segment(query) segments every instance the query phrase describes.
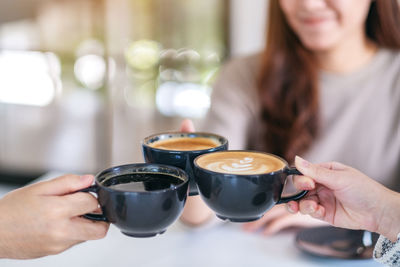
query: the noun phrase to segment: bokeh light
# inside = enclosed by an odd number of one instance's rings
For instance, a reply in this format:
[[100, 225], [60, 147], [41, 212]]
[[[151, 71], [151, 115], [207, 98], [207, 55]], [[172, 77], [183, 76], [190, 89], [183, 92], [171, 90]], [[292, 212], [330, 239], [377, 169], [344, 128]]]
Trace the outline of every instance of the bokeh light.
[[210, 106], [210, 96], [211, 88], [205, 85], [201, 85], [196, 83], [181, 83], [169, 81], [161, 84], [158, 88], [156, 94], [156, 105], [161, 114], [168, 116], [176, 116], [198, 118], [204, 117]]
[[98, 55], [93, 54], [89, 54], [80, 57], [75, 61], [74, 70], [75, 76], [79, 82], [80, 82], [86, 87], [93, 90], [98, 89], [103, 86], [106, 73], [106, 63], [103, 57]]
[[56, 96], [61, 90], [61, 78], [60, 80], [61, 65], [57, 56], [53, 53], [46, 53], [31, 51], [0, 51], [0, 72], [3, 76], [0, 80], [0, 102], [14, 104], [38, 106], [45, 106], [49, 104], [54, 100]]
[[130, 67], [139, 70], [146, 70], [154, 67], [158, 64], [159, 60], [160, 50], [160, 44], [154, 41], [150, 40], [140, 40], [132, 43], [126, 50], [125, 55], [126, 61]]

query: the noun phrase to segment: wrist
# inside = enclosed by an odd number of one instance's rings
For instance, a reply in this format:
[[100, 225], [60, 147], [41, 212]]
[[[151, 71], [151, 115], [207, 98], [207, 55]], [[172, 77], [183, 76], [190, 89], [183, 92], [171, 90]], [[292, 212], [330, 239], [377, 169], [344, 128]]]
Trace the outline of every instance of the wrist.
[[7, 228], [8, 227], [4, 227], [4, 222], [3, 222], [0, 217], [0, 259], [7, 258], [9, 258], [10, 257], [8, 249], [10, 245], [11, 244], [7, 244], [9, 239], [7, 234], [3, 229]]
[[[4, 231], [5, 228], [6, 230], [4, 219], [5, 218], [0, 216], [0, 259], [6, 258], [7, 254], [5, 250], [7, 246], [6, 247], [7, 240], [6, 242], [6, 237]], [[0, 212], [4, 214], [4, 210], [3, 212], [2, 207], [0, 204]], [[0, 202], [1, 204], [1, 200]]]
[[400, 193], [395, 192], [390, 190], [385, 194], [385, 200], [382, 204], [382, 210], [380, 218], [378, 222], [378, 233], [382, 235], [387, 238], [393, 242], [397, 240], [400, 233]]

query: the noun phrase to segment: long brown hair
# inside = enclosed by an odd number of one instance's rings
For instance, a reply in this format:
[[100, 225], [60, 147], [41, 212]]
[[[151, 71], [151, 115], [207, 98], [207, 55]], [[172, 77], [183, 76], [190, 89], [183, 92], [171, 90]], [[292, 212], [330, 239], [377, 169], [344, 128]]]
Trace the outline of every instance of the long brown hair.
[[[304, 152], [309, 148], [313, 140], [317, 136], [319, 127], [318, 78], [318, 66], [314, 60], [312, 52], [306, 49], [288, 24], [280, 7], [278, 0], [270, 0], [267, 40], [267, 44], [261, 60], [261, 67], [258, 82], [263, 109], [262, 114], [263, 121], [266, 125], [266, 134], [265, 138], [266, 146], [270, 152], [281, 156], [292, 162], [295, 156]], [[379, 46], [394, 49], [400, 49], [400, 12], [397, 0], [373, 0], [366, 20], [366, 35]]]

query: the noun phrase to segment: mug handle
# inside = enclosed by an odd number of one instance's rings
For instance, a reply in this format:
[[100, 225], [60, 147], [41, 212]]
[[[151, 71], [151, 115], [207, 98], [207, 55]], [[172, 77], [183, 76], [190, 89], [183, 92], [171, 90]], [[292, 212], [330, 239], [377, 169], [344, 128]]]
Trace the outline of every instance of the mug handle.
[[[307, 190], [303, 190], [296, 194], [289, 196], [285, 197], [281, 197], [277, 203], [278, 204], [282, 204], [287, 203], [290, 201], [294, 201], [299, 200], [305, 196], [309, 191]], [[291, 168], [286, 168], [285, 167], [284, 172], [287, 176], [292, 175], [304, 175], [294, 167], [289, 167]]]
[[[96, 221], [102, 221], [109, 222], [106, 217], [102, 214], [95, 214], [87, 213], [89, 214], [85, 214], [81, 216], [84, 217], [84, 218]], [[93, 186], [76, 191], [79, 192], [88, 192], [96, 193], [97, 195], [98, 190], [98, 186], [96, 185], [91, 185]]]

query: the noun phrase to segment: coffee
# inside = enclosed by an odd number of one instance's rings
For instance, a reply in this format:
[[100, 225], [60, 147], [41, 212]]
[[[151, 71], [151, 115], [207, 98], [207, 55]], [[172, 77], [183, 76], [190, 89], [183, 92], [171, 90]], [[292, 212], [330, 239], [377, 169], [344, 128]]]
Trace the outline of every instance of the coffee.
[[227, 219], [233, 222], [247, 222], [257, 220], [263, 216], [263, 214], [277, 204], [286, 203], [293, 200], [298, 200], [305, 196], [308, 191], [302, 191], [292, 195], [283, 197], [282, 193], [286, 180], [289, 175], [302, 175], [297, 169], [289, 166], [285, 160], [275, 155], [256, 151], [231, 150], [227, 151], [212, 152], [198, 156], [194, 161], [194, 165], [195, 181], [200, 195], [205, 204], [215, 212], [218, 217], [224, 220]]
[[196, 160], [197, 165], [205, 169], [216, 172], [221, 173], [245, 175], [261, 174], [273, 172], [283, 169], [285, 166], [285, 162], [276, 157], [275, 156], [258, 152], [240, 151], [227, 151], [223, 152], [212, 153], [204, 155]]
[[194, 159], [200, 155], [217, 151], [227, 150], [228, 146], [228, 142], [226, 138], [212, 133], [196, 132], [187, 133], [185, 132], [166, 132], [152, 135], [145, 138], [142, 143], [142, 146], [145, 162], [163, 164], [180, 168], [184, 170], [189, 175], [189, 195], [198, 195], [197, 188], [194, 179]]
[[184, 207], [188, 192], [189, 178], [187, 174], [181, 169], [171, 166], [159, 164], [139, 163], [111, 167], [102, 171], [95, 176], [95, 184], [79, 191], [96, 193], [98, 201], [102, 210], [102, 214], [84, 214], [83, 217], [95, 221], [106, 221], [112, 223], [126, 235], [134, 237], [149, 237], [164, 233], [169, 225], [171, 225], [180, 215]]
[[176, 137], [174, 138], [170, 138], [157, 141], [150, 144], [151, 147], [161, 149], [167, 150], [182, 151], [187, 151], [204, 150], [216, 147], [220, 145], [217, 141], [210, 138], [202, 137]]
[[147, 192], [172, 188], [184, 182], [183, 180], [175, 176], [159, 173], [136, 173], [134, 174], [127, 174], [113, 177], [106, 180], [102, 182], [103, 186], [116, 190], [124, 191], [129, 192]]

